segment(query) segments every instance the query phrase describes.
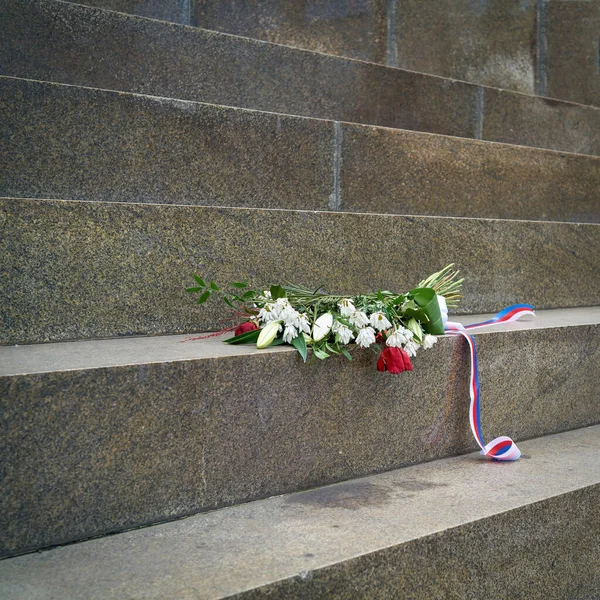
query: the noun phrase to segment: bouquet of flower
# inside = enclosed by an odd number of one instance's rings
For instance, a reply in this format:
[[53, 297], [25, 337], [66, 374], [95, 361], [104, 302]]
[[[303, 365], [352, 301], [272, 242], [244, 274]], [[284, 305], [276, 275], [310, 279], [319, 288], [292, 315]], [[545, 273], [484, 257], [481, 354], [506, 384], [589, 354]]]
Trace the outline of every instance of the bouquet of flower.
[[306, 363], [309, 347], [314, 357], [323, 360], [333, 355], [341, 355], [352, 361], [349, 350], [352, 346], [363, 348], [382, 346], [377, 365], [378, 370], [399, 373], [413, 368], [410, 360], [420, 348], [428, 349], [437, 341], [435, 336], [444, 333], [444, 314], [459, 303], [462, 280], [457, 279], [458, 273], [451, 264], [419, 283], [417, 287], [406, 293], [382, 291], [354, 296], [338, 296], [292, 284], [271, 286], [269, 290], [259, 292], [248, 289], [248, 282], [235, 282], [230, 285], [236, 290], [227, 294], [214, 282], [205, 283], [200, 276], [194, 275], [197, 285], [185, 291], [199, 294], [198, 303], [202, 304], [214, 294], [220, 294], [227, 305], [238, 309], [244, 320], [235, 327], [234, 336], [224, 341], [230, 344], [253, 343], [260, 349], [279, 344], [288, 344], [296, 348]]

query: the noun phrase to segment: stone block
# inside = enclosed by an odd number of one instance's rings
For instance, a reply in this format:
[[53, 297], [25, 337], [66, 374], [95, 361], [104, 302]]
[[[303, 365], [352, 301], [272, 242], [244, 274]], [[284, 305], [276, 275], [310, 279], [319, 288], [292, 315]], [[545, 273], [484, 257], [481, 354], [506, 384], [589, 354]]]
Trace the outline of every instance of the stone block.
[[157, 334], [222, 329], [229, 320], [225, 304], [213, 302], [199, 310], [184, 289], [193, 283], [192, 273], [197, 272], [222, 284], [245, 279], [258, 288], [272, 283], [290, 281], [309, 286], [321, 285], [332, 293], [353, 294], [380, 288], [404, 291], [447, 264], [455, 261], [466, 278], [461, 311], [468, 313], [491, 312], [517, 302], [528, 302], [539, 308], [600, 305], [600, 283], [597, 279], [600, 225], [321, 212], [19, 199], [0, 200], [0, 249], [2, 325], [0, 339], [7, 344], [140, 334]]

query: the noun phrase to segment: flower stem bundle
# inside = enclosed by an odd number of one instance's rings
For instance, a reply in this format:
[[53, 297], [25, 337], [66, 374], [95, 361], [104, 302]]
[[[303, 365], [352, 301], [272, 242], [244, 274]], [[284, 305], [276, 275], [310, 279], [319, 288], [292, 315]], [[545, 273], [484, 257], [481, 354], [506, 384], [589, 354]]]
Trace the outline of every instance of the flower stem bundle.
[[248, 289], [248, 282], [235, 282], [230, 285], [236, 291], [225, 294], [215, 282], [205, 283], [200, 276], [194, 275], [197, 285], [185, 291], [199, 294], [198, 303], [202, 304], [214, 294], [220, 294], [227, 305], [238, 309], [239, 314], [246, 315], [235, 331], [235, 336], [224, 341], [231, 344], [255, 343], [259, 349], [279, 344], [292, 344], [306, 362], [309, 347], [314, 357], [323, 360], [333, 355], [341, 355], [352, 361], [349, 350], [353, 347], [369, 348], [377, 344], [384, 346], [376, 366], [378, 370], [396, 373], [413, 369], [409, 357], [414, 357], [419, 348], [429, 349], [436, 341], [436, 335], [444, 334], [444, 318], [447, 314], [447, 307], [455, 308], [459, 301], [463, 279], [457, 279], [458, 273], [451, 264], [420, 282], [417, 287], [406, 293], [400, 293], [381, 290], [371, 293], [353, 296], [328, 294], [320, 289], [314, 290], [295, 284], [273, 285], [267, 290], [260, 292]]

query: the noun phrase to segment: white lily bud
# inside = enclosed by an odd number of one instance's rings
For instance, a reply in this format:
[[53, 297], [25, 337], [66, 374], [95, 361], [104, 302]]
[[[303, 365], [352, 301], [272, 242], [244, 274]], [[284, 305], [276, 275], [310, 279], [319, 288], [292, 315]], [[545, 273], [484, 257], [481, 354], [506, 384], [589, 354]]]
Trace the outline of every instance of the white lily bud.
[[267, 347], [273, 342], [281, 328], [281, 321], [272, 321], [267, 324], [261, 331], [257, 340], [257, 348], [262, 349]]
[[326, 337], [329, 333], [332, 327], [333, 323], [333, 317], [331, 313], [325, 313], [318, 318], [314, 323], [312, 336], [314, 341], [316, 342], [320, 341]]
[[407, 328], [411, 331], [418, 340], [421, 340], [423, 336], [423, 331], [421, 326], [416, 319], [412, 318], [408, 321], [407, 326]]

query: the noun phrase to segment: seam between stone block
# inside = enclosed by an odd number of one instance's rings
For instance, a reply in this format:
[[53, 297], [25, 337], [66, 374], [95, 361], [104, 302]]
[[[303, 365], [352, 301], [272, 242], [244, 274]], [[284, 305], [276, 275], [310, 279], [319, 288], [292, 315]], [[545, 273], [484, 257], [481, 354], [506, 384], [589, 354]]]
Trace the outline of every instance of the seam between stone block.
[[328, 208], [333, 211], [337, 211], [341, 210], [341, 204], [342, 200], [341, 195], [341, 178], [342, 156], [342, 148], [343, 134], [341, 122], [334, 121], [334, 131], [333, 168], [333, 190], [329, 198]]
[[475, 139], [480, 140], [482, 139], [483, 132], [485, 89], [483, 86], [478, 86], [475, 101], [475, 111], [476, 119], [474, 137]]
[[547, 0], [537, 0], [536, 15], [536, 72], [535, 91], [537, 95], [543, 96], [547, 96], [547, 12], [548, 8], [547, 4]]
[[386, 56], [385, 65], [392, 67], [398, 67], [398, 50], [396, 34], [397, 28], [397, 0], [388, 0], [387, 5], [387, 12], [386, 25], [387, 29], [386, 46]]
[[186, 25], [192, 25], [192, 19], [191, 0], [183, 0], [182, 7], [182, 22]]

